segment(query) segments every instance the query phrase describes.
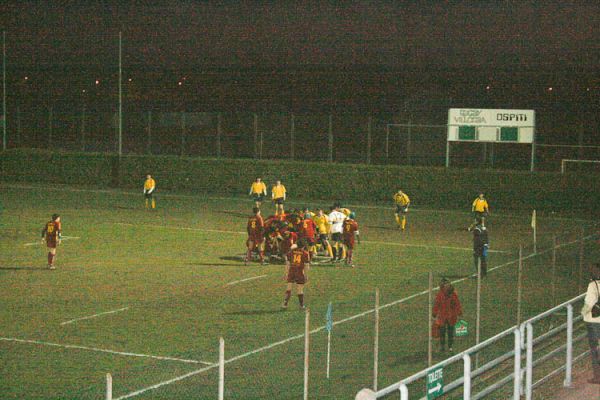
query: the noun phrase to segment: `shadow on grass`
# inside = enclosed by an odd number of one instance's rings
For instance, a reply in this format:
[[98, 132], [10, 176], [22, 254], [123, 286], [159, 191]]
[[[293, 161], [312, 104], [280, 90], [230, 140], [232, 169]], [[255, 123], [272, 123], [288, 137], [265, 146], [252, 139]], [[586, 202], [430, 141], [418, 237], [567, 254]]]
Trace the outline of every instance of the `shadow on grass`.
[[0, 271], [18, 271], [23, 270], [34, 271], [45, 270], [49, 270], [48, 267], [40, 266], [42, 267], [34, 266], [0, 266]]
[[248, 218], [250, 215], [250, 213], [247, 214], [233, 211], [221, 210], [223, 211], [216, 211], [219, 213], [224, 214], [231, 215], [235, 217], [242, 218]]
[[279, 309], [258, 310], [247, 310], [224, 313], [226, 315], [248, 315], [246, 316], [261, 315], [275, 314], [279, 313], [284, 312], [286, 311], [283, 309], [277, 308]]

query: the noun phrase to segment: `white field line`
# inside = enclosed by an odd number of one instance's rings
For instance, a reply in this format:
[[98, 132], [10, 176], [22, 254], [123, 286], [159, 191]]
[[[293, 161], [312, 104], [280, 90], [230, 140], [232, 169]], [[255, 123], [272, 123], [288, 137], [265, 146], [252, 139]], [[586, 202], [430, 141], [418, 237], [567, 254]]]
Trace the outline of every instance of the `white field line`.
[[200, 364], [213, 365], [212, 363], [196, 360], [178, 358], [174, 357], [160, 356], [144, 354], [117, 351], [84, 346], [76, 345], [69, 345], [47, 342], [42, 341], [0, 337], [0, 341], [35, 344], [40, 345], [57, 347], [69, 349], [75, 349], [98, 352], [106, 353], [125, 356], [156, 359], [160, 360], [181, 362], [183, 363]]
[[230, 282], [225, 285], [228, 286], [229, 286], [244, 282], [258, 279], [269, 276], [266, 274], [264, 275], [256, 276], [239, 280]]
[[92, 315], [77, 318], [60, 323], [61, 326], [72, 323], [78, 321], [90, 319], [98, 317], [103, 315], [112, 314], [124, 311], [129, 309], [129, 307], [125, 307], [118, 309], [99, 313]]
[[[160, 225], [141, 224], [123, 223], [120, 222], [116, 223], [108, 223], [115, 225], [138, 227], [147, 227], [159, 229], [182, 230], [211, 233], [227, 233], [234, 234], [245, 235], [248, 233], [240, 231], [218, 230], [176, 226]], [[361, 240], [362, 243], [369, 243], [385, 245], [422, 248], [441, 249], [468, 251], [472, 251], [471, 248], [447, 246], [438, 246], [417, 244], [401, 243], [379, 241]], [[493, 250], [489, 250], [489, 252], [500, 253], [510, 253], [509, 251]]]
[[[32, 242], [24, 244], [24, 246], [31, 246], [40, 245], [44, 244], [44, 242], [40, 241], [38, 242]], [[80, 237], [72, 236], [63, 236], [61, 240], [67, 240], [80, 239]]]
[[[48, 190], [72, 192], [86, 192], [93, 193], [116, 194], [140, 197], [139, 191], [130, 191], [99, 189], [88, 189], [74, 188], [66, 186], [54, 187], [49, 188], [32, 185], [10, 184], [4, 184], [2, 185], [10, 188], [34, 190]], [[203, 196], [169, 193], [160, 193], [159, 196], [169, 198], [182, 198], [197, 199], [220, 200], [238, 201], [242, 202], [246, 199], [242, 197], [208, 196]], [[411, 207], [411, 211], [422, 213], [468, 214], [468, 211], [452, 210], [443, 210], [423, 208], [417, 208]], [[348, 204], [347, 206], [351, 208], [364, 209], [373, 209], [394, 210], [393, 204], [389, 206], [381, 205], [370, 205]], [[537, 218], [560, 221], [570, 221], [589, 222], [588, 220], [577, 218], [544, 216]], [[509, 212], [494, 213], [498, 215], [503, 219], [521, 219], [521, 216], [515, 216]], [[322, 203], [327, 202], [327, 200], [309, 200], [302, 203]], [[291, 201], [292, 205], [297, 202]]]
[[[151, 390], [156, 389], [201, 373], [218, 367], [218, 364], [214, 364], [207, 367], [193, 371], [175, 378], [165, 381], [156, 384], [130, 393], [117, 398], [114, 400], [121, 400], [139, 395]], [[289, 342], [303, 338], [305, 335], [302, 333], [267, 345], [225, 360], [226, 364], [245, 358], [251, 355], [259, 353]], [[379, 309], [387, 308], [395, 305], [400, 304], [417, 297], [428, 294], [429, 290], [427, 289], [412, 295], [380, 306]], [[375, 312], [375, 308], [373, 308], [346, 318], [333, 322], [333, 325], [339, 325], [370, 314]], [[489, 272], [517, 263], [519, 260], [517, 259], [491, 268], [490, 267]], [[528, 259], [537, 255], [547, 253], [553, 249], [548, 249], [541, 252], [531, 254], [522, 258], [524, 260]], [[310, 331], [310, 334], [317, 333], [326, 329], [326, 324]], [[455, 284], [468, 280], [470, 276], [452, 281]], [[556, 246], [558, 248], [563, 247], [577, 242], [576, 240]], [[590, 235], [583, 238], [587, 240], [595, 235]]]

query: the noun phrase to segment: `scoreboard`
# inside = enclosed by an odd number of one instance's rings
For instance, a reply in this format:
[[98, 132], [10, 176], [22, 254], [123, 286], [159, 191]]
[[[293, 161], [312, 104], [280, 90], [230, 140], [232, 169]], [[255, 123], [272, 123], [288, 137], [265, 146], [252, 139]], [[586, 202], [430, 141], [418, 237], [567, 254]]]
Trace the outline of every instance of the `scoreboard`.
[[535, 110], [487, 109], [465, 108], [451, 108], [448, 112], [448, 141], [492, 142], [525, 143], [534, 143], [535, 121]]

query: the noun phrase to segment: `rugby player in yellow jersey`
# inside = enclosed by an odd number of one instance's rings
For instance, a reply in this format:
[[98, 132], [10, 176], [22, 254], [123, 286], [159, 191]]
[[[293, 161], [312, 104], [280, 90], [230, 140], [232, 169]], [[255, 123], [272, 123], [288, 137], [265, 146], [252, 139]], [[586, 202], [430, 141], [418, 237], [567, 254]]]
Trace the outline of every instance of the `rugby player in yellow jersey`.
[[249, 194], [253, 196], [255, 201], [255, 205], [258, 209], [267, 194], [267, 189], [265, 184], [258, 176], [255, 181], [252, 183]]
[[155, 210], [156, 204], [154, 197], [153, 197], [156, 185], [155, 180], [148, 174], [144, 183], [144, 187], [143, 191], [145, 198], [145, 206], [147, 210], [149, 207], [149, 203], [151, 204], [151, 208]]
[[323, 209], [318, 209], [316, 214], [312, 218], [317, 228], [318, 238], [318, 242], [326, 251], [329, 256], [333, 259], [333, 255], [332, 248], [328, 240], [328, 236], [330, 232], [330, 226], [328, 216], [324, 214]]
[[286, 199], [286, 187], [282, 184], [280, 180], [277, 180], [275, 185], [272, 188], [272, 200], [275, 204], [276, 209], [275, 210], [275, 215], [284, 215], [284, 203]]
[[410, 200], [407, 194], [402, 191], [403, 190], [398, 190], [398, 192], [394, 194], [393, 199], [395, 203], [396, 207], [395, 215], [395, 219], [398, 226], [400, 228], [404, 231], [406, 226], [406, 216], [410, 204]]
[[485, 219], [489, 214], [489, 206], [487, 201], [485, 198], [483, 193], [480, 193], [478, 197], [473, 201], [472, 206], [472, 212], [474, 216], [474, 222], [469, 226], [468, 231], [471, 231], [475, 225], [479, 222], [481, 222], [482, 226], [485, 226]]

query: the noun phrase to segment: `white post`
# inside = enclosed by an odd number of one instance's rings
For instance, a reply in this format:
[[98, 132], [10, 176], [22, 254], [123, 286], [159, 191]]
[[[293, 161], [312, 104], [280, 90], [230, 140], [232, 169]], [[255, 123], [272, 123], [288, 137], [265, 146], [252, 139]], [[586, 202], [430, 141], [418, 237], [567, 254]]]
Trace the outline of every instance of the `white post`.
[[373, 390], [377, 392], [378, 382], [378, 363], [379, 341], [379, 290], [380, 289], [376, 288], [375, 295], [375, 315], [374, 338], [374, 355], [373, 378]]
[[2, 120], [3, 138], [3, 150], [7, 150], [7, 125], [6, 116], [7, 112], [6, 99], [6, 33], [7, 32], [3, 31], [3, 116]]
[[118, 86], [118, 102], [119, 100], [118, 109], [118, 153], [120, 157], [122, 154], [122, 32], [119, 32], [119, 63]]
[[521, 333], [519, 329], [514, 329], [514, 369], [513, 400], [520, 400], [520, 396], [521, 384], [520, 380], [521, 376]]
[[464, 365], [464, 371], [463, 375], [464, 379], [463, 390], [463, 400], [471, 400], [471, 358], [469, 354], [465, 354], [463, 357]]
[[112, 377], [110, 373], [107, 373], [106, 376], [106, 394], [105, 399], [108, 400], [112, 400]]
[[225, 354], [225, 343], [223, 338], [221, 337], [219, 341], [219, 377], [218, 396], [219, 400], [224, 400], [224, 376]]
[[[476, 313], [476, 344], [480, 344], [480, 332], [481, 310], [481, 256], [478, 260], [477, 286]], [[476, 367], [478, 367], [478, 352], [475, 356], [476, 360]]]
[[517, 325], [521, 324], [522, 312], [522, 269], [523, 263], [522, 250], [522, 243], [519, 246], [519, 259], [518, 266], [517, 299]]
[[556, 307], [556, 253], [557, 239], [556, 235], [553, 235], [552, 261], [552, 283], [551, 281], [552, 287], [551, 286], [552, 291], [552, 307]]
[[310, 311], [307, 307], [305, 317], [305, 344], [304, 367], [304, 394], [303, 399], [308, 400], [308, 390], [309, 368], [309, 350], [310, 340], [309, 342], [310, 332], [309, 324], [310, 316]]
[[330, 377], [330, 357], [331, 351], [330, 353], [331, 347], [331, 332], [332, 331], [328, 330], [328, 335], [327, 354], [327, 361], [326, 376], [328, 380]]
[[[537, 254], [537, 226], [535, 226], [533, 228], [533, 254]], [[535, 224], [537, 225], [537, 223]]]
[[572, 373], [573, 351], [573, 305], [569, 304], [567, 307], [567, 333], [566, 354], [565, 377], [564, 383], [564, 387], [571, 387], [572, 383]]
[[527, 323], [526, 327], [527, 331], [526, 359], [526, 381], [525, 394], [526, 400], [532, 400], [533, 370], [533, 327], [531, 323]]
[[428, 367], [431, 367], [432, 363], [433, 340], [432, 335], [432, 329], [433, 319], [432, 315], [433, 303], [433, 272], [429, 270], [428, 283], [428, 320], [427, 318], [428, 324]]
[[409, 400], [409, 393], [406, 384], [401, 384], [399, 389], [400, 393], [401, 400]]

